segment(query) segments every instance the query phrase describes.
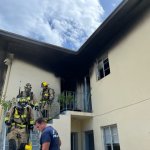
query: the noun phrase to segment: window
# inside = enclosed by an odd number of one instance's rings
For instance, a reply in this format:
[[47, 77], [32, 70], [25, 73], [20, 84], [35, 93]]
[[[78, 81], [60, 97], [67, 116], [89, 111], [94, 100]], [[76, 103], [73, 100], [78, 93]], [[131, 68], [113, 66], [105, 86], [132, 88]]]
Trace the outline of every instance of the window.
[[103, 132], [104, 140], [104, 144], [105, 150], [120, 150], [119, 138], [118, 137], [117, 125], [113, 125], [109, 126], [103, 127]]
[[106, 55], [104, 56], [100, 59], [97, 61], [97, 79], [99, 80], [103, 78], [109, 74], [110, 74], [110, 70], [108, 56]]

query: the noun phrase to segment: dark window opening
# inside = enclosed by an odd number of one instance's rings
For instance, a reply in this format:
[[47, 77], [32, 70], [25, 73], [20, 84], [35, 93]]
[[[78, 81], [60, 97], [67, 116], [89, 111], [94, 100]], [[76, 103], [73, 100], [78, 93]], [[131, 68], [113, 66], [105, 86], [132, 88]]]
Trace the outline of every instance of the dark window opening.
[[110, 74], [110, 70], [109, 61], [107, 56], [106, 56], [102, 58], [97, 62], [97, 79], [99, 80], [103, 78], [109, 74]]
[[61, 79], [61, 92], [66, 91], [75, 91], [76, 89], [76, 80], [75, 79], [71, 79], [67, 78], [68, 79]]

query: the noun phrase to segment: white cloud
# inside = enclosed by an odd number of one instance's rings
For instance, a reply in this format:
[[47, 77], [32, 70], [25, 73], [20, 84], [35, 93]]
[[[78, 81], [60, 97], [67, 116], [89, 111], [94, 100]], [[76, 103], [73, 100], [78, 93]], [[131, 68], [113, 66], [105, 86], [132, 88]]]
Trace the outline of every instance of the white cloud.
[[49, 43], [58, 45], [59, 46], [63, 46], [77, 50], [85, 41], [96, 29], [100, 25], [102, 21], [101, 19], [104, 11], [99, 2], [99, 0], [58, 0], [60, 1], [54, 0], [28, 0], [24, 1], [20, 0], [1, 0], [0, 3], [1, 8], [0, 11], [0, 29], [6, 30], [12, 32], [22, 35]]

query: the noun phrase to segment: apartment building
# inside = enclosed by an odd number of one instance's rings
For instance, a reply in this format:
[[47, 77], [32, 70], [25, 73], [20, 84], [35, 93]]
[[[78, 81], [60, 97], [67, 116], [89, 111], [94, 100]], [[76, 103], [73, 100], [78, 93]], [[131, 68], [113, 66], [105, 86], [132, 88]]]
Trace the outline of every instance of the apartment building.
[[150, 13], [149, 9], [150, 3], [146, 0], [141, 1], [137, 0], [131, 1], [124, 1], [113, 13], [95, 32], [79, 50], [78, 52], [74, 52], [55, 46], [39, 42], [17, 35], [0, 30], [0, 47], [2, 56], [0, 77], [1, 93], [6, 100], [10, 100], [18, 94], [19, 87], [23, 88], [25, 83], [30, 82], [33, 86], [33, 90], [37, 98], [40, 98], [40, 85], [42, 81], [48, 82], [50, 87], [54, 89], [56, 94], [56, 100], [62, 92], [66, 96], [70, 93], [74, 100], [62, 107], [63, 113], [59, 115], [58, 119], [54, 119], [52, 124], [58, 131], [62, 141], [61, 150], [121, 150], [148, 150], [150, 146], [150, 86], [149, 82], [150, 72], [149, 66], [150, 62], [150, 43], [149, 45], [150, 37]]

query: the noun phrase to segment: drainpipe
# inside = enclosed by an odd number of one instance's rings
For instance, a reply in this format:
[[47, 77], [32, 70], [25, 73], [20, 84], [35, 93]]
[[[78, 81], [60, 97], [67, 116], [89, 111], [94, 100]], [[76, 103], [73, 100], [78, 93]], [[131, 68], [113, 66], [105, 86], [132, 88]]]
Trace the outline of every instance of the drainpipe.
[[[15, 55], [11, 54], [8, 54], [8, 56], [4, 61], [5, 65], [7, 65], [7, 71], [4, 83], [4, 85], [2, 93], [2, 97], [5, 101], [8, 86], [10, 75], [12, 64], [13, 56]], [[5, 137], [6, 133], [6, 125], [3, 130], [4, 134], [3, 132], [3, 139], [4, 137], [3, 141], [3, 145], [2, 149], [5, 150], [6, 136]], [[1, 121], [1, 127], [3, 124], [2, 119]], [[1, 113], [4, 114], [4, 113], [3, 109]]]
[[14, 54], [10, 54], [7, 56], [9, 57], [4, 60], [5, 65], [7, 65], [8, 69], [7, 67], [7, 71], [4, 84], [2, 95], [2, 98], [5, 100], [8, 86], [10, 75], [12, 65], [13, 55]]

